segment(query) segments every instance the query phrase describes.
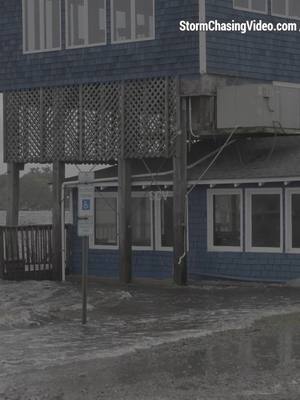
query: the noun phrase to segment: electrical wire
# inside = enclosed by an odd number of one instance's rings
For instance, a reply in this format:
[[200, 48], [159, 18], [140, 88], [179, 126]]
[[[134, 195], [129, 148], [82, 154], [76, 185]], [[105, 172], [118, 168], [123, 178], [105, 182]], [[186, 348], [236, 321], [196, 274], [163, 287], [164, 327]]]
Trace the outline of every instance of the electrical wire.
[[215, 163], [224, 150], [228, 145], [234, 135], [238, 129], [239, 128], [238, 126], [234, 128], [230, 134], [227, 139], [221, 147], [220, 147], [215, 156], [204, 171], [202, 173], [197, 180], [197, 182], [193, 184], [193, 186], [188, 191], [186, 195], [188, 197], [189, 195], [195, 188], [200, 182], [204, 176], [205, 176]]

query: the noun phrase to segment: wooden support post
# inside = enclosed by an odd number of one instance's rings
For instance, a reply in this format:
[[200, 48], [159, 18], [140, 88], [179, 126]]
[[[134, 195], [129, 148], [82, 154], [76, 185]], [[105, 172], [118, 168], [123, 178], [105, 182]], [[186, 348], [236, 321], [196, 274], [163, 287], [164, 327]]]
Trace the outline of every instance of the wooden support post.
[[62, 185], [64, 181], [65, 175], [65, 165], [61, 162], [53, 162], [53, 204], [52, 208], [53, 230], [53, 278], [61, 282], [62, 278], [62, 237], [61, 220], [62, 204], [61, 200], [62, 190]]
[[131, 217], [131, 164], [130, 160], [124, 158], [120, 158], [118, 166], [119, 187], [118, 192], [118, 207], [119, 229], [119, 238], [120, 260], [120, 281], [127, 284], [132, 281], [132, 240]]
[[4, 273], [4, 228], [1, 228], [0, 226], [0, 279], [3, 279]]
[[7, 220], [6, 222], [8, 226], [18, 226], [19, 208], [20, 186], [20, 171], [24, 169], [24, 164], [18, 163], [9, 163], [7, 172], [8, 176], [8, 183], [7, 192], [8, 196], [7, 211]]
[[174, 282], [179, 285], [185, 285], [187, 282], [187, 242], [186, 209], [187, 203], [186, 199], [187, 187], [187, 98], [182, 98], [180, 102], [180, 130], [176, 139], [176, 148], [175, 155], [173, 160], [174, 164], [174, 191], [173, 195], [174, 207]]

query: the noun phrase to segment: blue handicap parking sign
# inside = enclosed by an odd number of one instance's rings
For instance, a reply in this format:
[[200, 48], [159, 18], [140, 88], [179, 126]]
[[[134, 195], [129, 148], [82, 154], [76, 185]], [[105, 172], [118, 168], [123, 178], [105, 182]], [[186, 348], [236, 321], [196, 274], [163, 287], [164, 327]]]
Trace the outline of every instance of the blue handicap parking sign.
[[82, 202], [82, 210], [85, 211], [90, 211], [91, 209], [91, 200], [89, 199], [83, 199]]

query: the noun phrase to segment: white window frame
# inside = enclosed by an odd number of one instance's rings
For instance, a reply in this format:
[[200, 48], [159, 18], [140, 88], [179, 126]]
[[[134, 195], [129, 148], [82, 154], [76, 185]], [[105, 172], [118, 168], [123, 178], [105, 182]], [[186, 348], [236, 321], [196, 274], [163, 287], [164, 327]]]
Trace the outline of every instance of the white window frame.
[[[243, 189], [208, 189], [207, 192], [207, 250], [210, 252], [243, 252]], [[240, 246], [218, 246], [214, 245], [214, 218], [213, 197], [216, 195], [240, 195]]]
[[114, 26], [114, 0], [110, 0], [111, 18], [111, 43], [114, 44], [122, 44], [136, 42], [140, 42], [152, 40], [155, 40], [156, 34], [156, 17], [155, 0], [147, 0], [153, 2], [153, 36], [146, 38], [135, 38], [136, 34], [135, 13], [135, 0], [130, 0], [131, 2], [131, 17], [132, 21], [134, 21], [132, 32], [132, 36], [133, 38], [126, 40], [114, 40], [115, 27]]
[[[282, 188], [252, 188], [250, 189], [246, 189], [246, 250], [247, 252], [264, 253], [283, 253], [283, 213], [283, 192]], [[256, 247], [252, 246], [252, 195], [259, 195], [263, 195], [267, 194], [274, 195], [280, 195], [280, 246], [276, 248], [274, 247]]]
[[[37, 50], [26, 50], [26, 35], [25, 6], [25, 0], [22, 0], [22, 31], [23, 37], [22, 41], [23, 49], [23, 54], [31, 54], [47, 52], [59, 51], [62, 50], [62, 30], [61, 26], [62, 26], [61, 22], [62, 16], [61, 17], [62, 11], [61, 4], [61, 0], [59, 0], [59, 11], [60, 9], [59, 18], [59, 24], [60, 30], [59, 34], [60, 40], [60, 46], [58, 47], [53, 48], [49, 49], [42, 48]], [[42, 16], [44, 10], [45, 0], [39, 0], [40, 4], [40, 23], [43, 19], [43, 29], [45, 26], [45, 22], [43, 17]]]
[[166, 246], [162, 246], [162, 237], [161, 222], [162, 210], [161, 203], [162, 197], [174, 198], [173, 197], [173, 192], [155, 192], [155, 247], [157, 251], [164, 251], [169, 252], [173, 251], [173, 247]]
[[[151, 246], [132, 246], [132, 251], [145, 251], [154, 250], [154, 246], [153, 231], [154, 227], [153, 220], [153, 200], [148, 192], [132, 192], [132, 197], [138, 198], [147, 197], [150, 203], [150, 217], [151, 225], [150, 229], [151, 229], [150, 235], [151, 239]], [[119, 219], [117, 218], [117, 245], [97, 245], [95, 242], [95, 222], [96, 224], [95, 215], [95, 211], [93, 218], [93, 228], [92, 233], [90, 236], [90, 248], [97, 250], [119, 250]], [[97, 198], [117, 198], [117, 215], [118, 213], [119, 201], [118, 196], [118, 192], [95, 192], [94, 199], [94, 203]]]
[[[158, 251], [173, 252], [174, 248], [173, 246], [162, 246], [162, 242], [161, 221], [161, 201], [162, 197], [167, 197], [174, 198], [174, 195], [172, 191], [167, 191], [157, 192], [159, 191], [155, 192], [154, 191], [155, 203], [155, 250]], [[187, 229], [186, 236], [186, 242], [187, 240], [186, 247], [188, 252], [189, 250], [189, 223], [188, 206], [188, 202], [187, 200], [186, 209], [186, 213], [187, 217], [186, 228]]]
[[[67, 4], [69, 0], [65, 0], [65, 31], [66, 49], [74, 49], [83, 48], [94, 47], [103, 46], [107, 45], [107, 2], [106, 0], [104, 1], [105, 13], [105, 41], [103, 42], [90, 44], [86, 43], [82, 45], [68, 45], [69, 41], [69, 19], [68, 6]], [[85, 24], [84, 28], [85, 34], [85, 41], [88, 40], [88, 23], [89, 25], [88, 16], [88, 0], [84, 0], [85, 20]]]
[[299, 254], [300, 252], [300, 248], [293, 248], [292, 245], [293, 242], [292, 239], [292, 194], [296, 194], [300, 195], [300, 188], [287, 188], [285, 194], [285, 234], [286, 248], [286, 252], [289, 253]]
[[265, 2], [265, 10], [263, 11], [254, 10], [252, 7], [252, 0], [248, 0], [249, 7], [240, 7], [235, 5], [235, 0], [233, 0], [233, 7], [234, 9], [244, 11], [251, 12], [259, 14], [268, 14], [268, 0], [264, 0]]
[[300, 20], [300, 16], [294, 16], [290, 15], [290, 11], [289, 13], [290, 7], [290, 0], [286, 0], [285, 9], [285, 14], [280, 14], [273, 12], [273, 8], [274, 0], [271, 0], [271, 15], [274, 16], [284, 18], [292, 19], [296, 20]]

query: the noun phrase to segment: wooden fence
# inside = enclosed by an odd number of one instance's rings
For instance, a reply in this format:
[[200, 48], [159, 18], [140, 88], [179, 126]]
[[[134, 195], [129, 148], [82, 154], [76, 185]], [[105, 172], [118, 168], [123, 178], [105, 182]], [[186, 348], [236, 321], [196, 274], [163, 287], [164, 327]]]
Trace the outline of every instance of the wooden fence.
[[[53, 232], [52, 225], [37, 225], [35, 226], [0, 227], [0, 276], [2, 279], [13, 280], [50, 280], [55, 279], [55, 272], [53, 268]], [[67, 233], [66, 238], [67, 245], [66, 248], [69, 249], [69, 230], [66, 226]], [[66, 267], [68, 270], [69, 255], [69, 251], [67, 251], [67, 263]]]

